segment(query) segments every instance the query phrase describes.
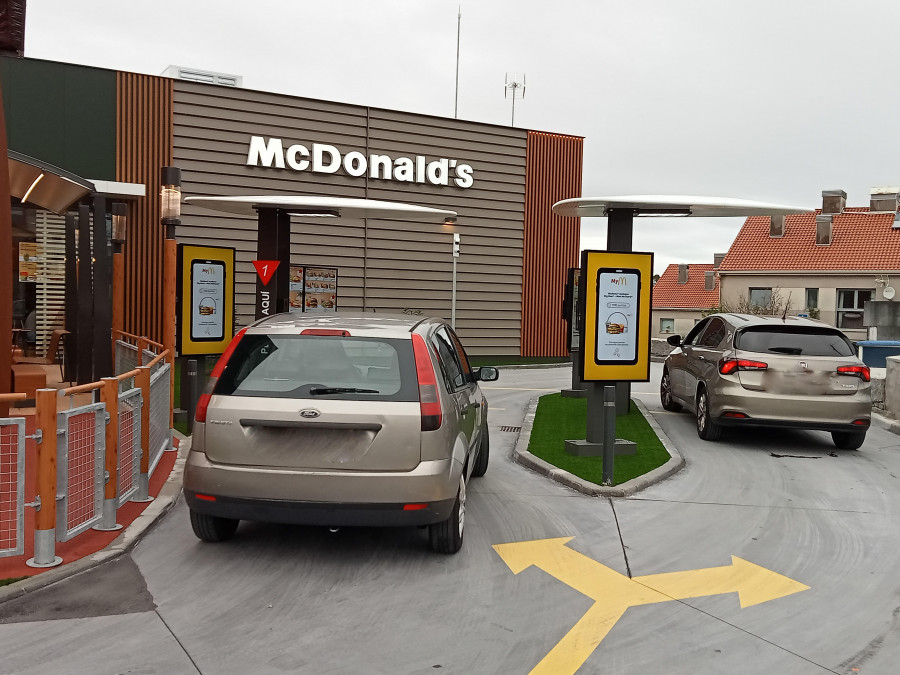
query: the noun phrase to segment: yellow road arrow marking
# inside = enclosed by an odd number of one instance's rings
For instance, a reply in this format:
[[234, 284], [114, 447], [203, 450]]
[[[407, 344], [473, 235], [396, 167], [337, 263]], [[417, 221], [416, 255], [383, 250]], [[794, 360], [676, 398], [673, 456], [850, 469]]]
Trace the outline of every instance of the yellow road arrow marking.
[[732, 565], [712, 568], [634, 577], [633, 581], [657, 590], [674, 599], [682, 599], [734, 592], [738, 592], [741, 609], [809, 589], [809, 587], [782, 575], [732, 555]]
[[495, 549], [515, 575], [533, 565], [592, 599], [596, 602], [540, 663], [531, 671], [532, 675], [563, 675], [577, 671], [629, 607], [673, 600], [734, 592], [738, 592], [741, 608], [747, 607], [805, 590], [810, 587], [732, 555], [732, 565], [713, 568], [642, 576], [631, 579], [566, 546], [572, 537], [558, 538], [494, 545]]

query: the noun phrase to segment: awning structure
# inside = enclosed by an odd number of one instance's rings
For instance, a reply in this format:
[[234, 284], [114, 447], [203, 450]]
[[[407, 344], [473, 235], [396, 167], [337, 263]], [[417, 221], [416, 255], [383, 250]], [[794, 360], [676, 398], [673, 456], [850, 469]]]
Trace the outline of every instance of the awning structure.
[[768, 215], [788, 215], [812, 212], [814, 208], [798, 207], [767, 203], [743, 199], [697, 196], [665, 195], [633, 195], [587, 198], [575, 198], [560, 201], [553, 205], [552, 212], [565, 217], [607, 217], [610, 211], [631, 211], [633, 216], [683, 216], [706, 217], [734, 217]]
[[24, 203], [29, 203], [62, 215], [74, 203], [95, 191], [94, 185], [89, 181], [50, 164], [26, 155], [8, 150], [8, 161], [11, 196], [18, 198]]
[[401, 203], [362, 199], [342, 198], [318, 196], [280, 195], [263, 196], [190, 196], [183, 199], [185, 203], [204, 207], [213, 210], [251, 217], [256, 217], [260, 209], [272, 209], [286, 212], [293, 216], [300, 217], [373, 218], [441, 223], [455, 220], [457, 213], [452, 211]]

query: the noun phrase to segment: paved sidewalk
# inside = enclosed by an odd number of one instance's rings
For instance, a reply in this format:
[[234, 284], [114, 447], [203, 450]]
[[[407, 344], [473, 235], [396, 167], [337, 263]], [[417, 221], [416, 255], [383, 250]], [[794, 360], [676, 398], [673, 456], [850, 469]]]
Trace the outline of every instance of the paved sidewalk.
[[[175, 432], [177, 449], [164, 453], [150, 481], [149, 493], [155, 499], [147, 503], [128, 502], [117, 511], [117, 521], [124, 529], [112, 532], [88, 530], [69, 541], [56, 544], [56, 554], [63, 558], [63, 563], [56, 567], [36, 569], [25, 565], [25, 561], [33, 556], [33, 526], [26, 526], [25, 555], [0, 559], [0, 579], [14, 578], [23, 576], [27, 578], [0, 588], [0, 603], [39, 589], [104, 563], [130, 550], [176, 502], [181, 492], [183, 466], [190, 446], [190, 438]], [[26, 514], [29, 521], [33, 523], [34, 511], [28, 507]]]

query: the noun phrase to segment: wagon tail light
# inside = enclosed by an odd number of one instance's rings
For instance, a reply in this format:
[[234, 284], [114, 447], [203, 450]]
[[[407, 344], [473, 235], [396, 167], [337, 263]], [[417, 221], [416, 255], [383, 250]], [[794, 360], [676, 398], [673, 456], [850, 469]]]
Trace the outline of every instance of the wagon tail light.
[[210, 402], [212, 393], [217, 382], [233, 352], [246, 331], [246, 328], [242, 328], [234, 337], [230, 342], [218, 360], [210, 376], [205, 391], [199, 396], [195, 414], [195, 422], [206, 423], [207, 409]]
[[764, 362], [744, 359], [726, 359], [720, 362], [719, 371], [722, 375], [727, 375], [739, 370], [752, 371], [760, 371], [767, 370], [768, 365]]
[[858, 377], [865, 382], [870, 382], [870, 370], [868, 366], [861, 366], [853, 365], [851, 366], [840, 366], [836, 369], [838, 374], [847, 375]]
[[442, 422], [442, 412], [435, 371], [425, 341], [420, 335], [414, 334], [412, 339], [417, 375], [421, 414], [421, 431], [430, 431], [438, 429]]

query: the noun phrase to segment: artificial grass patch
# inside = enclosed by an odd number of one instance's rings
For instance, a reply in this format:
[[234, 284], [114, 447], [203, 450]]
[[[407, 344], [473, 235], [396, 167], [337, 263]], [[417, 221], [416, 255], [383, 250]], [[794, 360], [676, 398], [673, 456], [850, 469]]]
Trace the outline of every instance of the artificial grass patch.
[[[579, 457], [565, 452], [564, 440], [584, 439], [586, 435], [587, 399], [562, 397], [559, 393], [540, 397], [530, 438], [528, 451], [547, 462], [585, 480], [602, 486], [602, 457]], [[671, 457], [642, 414], [632, 400], [629, 413], [616, 418], [616, 437], [632, 441], [638, 445], [636, 455], [616, 455], [614, 465], [614, 484], [618, 485], [644, 474], [666, 463]]]

